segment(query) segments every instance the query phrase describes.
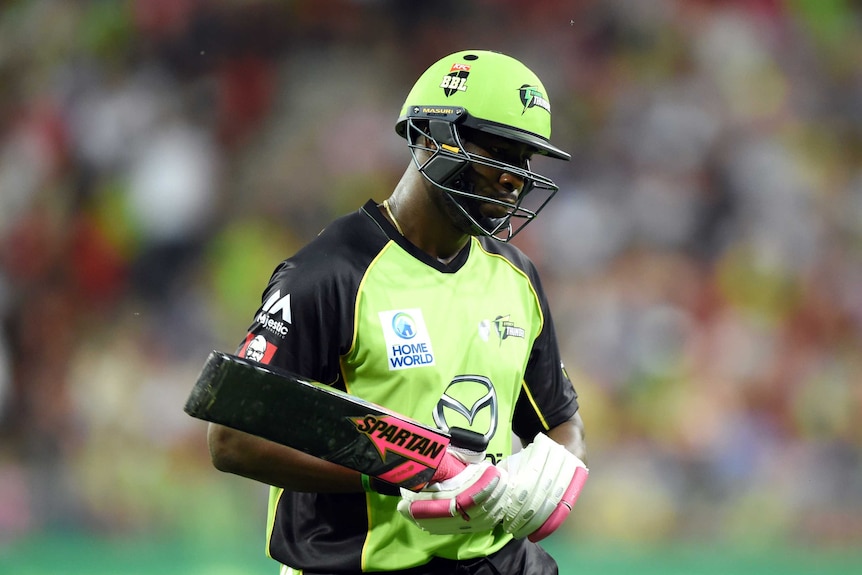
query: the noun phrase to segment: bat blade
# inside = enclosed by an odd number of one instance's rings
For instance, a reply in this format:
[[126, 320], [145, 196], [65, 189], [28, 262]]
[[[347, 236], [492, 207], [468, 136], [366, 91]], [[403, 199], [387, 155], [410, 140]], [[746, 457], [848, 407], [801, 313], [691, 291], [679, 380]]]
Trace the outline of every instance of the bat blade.
[[409, 489], [419, 489], [431, 479], [452, 439], [449, 433], [423, 424], [373, 403], [277, 368], [214, 350], [208, 357], [184, 407], [184, 411], [193, 417], [243, 431], [347, 467]]

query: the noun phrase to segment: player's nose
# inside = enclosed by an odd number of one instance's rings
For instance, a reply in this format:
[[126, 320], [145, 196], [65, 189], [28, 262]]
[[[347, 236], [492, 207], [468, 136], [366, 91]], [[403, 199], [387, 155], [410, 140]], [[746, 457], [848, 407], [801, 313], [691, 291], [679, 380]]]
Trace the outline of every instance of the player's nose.
[[507, 171], [503, 171], [500, 176], [499, 182], [508, 192], [513, 193], [517, 196], [523, 188], [524, 184], [524, 179]]

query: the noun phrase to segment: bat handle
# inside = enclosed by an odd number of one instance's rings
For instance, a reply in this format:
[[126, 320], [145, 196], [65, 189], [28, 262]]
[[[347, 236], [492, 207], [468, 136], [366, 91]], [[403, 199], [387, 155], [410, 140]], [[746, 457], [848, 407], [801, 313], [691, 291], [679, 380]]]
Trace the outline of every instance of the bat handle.
[[485, 436], [477, 432], [471, 430], [458, 427], [452, 427], [449, 431], [452, 447], [477, 453], [484, 453], [487, 448], [488, 442]]
[[467, 463], [460, 459], [450, 451], [446, 451], [442, 459], [429, 483], [437, 483], [453, 477], [466, 468]]
[[451, 451], [447, 450], [430, 482], [437, 482], [442, 481], [458, 474], [470, 463], [476, 463], [484, 460], [485, 452], [487, 445], [487, 440], [482, 434], [463, 428], [454, 427], [449, 430]]

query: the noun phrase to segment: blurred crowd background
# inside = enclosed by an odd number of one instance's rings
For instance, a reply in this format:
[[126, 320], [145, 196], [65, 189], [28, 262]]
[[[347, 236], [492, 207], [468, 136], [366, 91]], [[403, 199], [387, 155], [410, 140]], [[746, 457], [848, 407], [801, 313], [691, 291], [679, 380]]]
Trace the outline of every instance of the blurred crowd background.
[[411, 2], [391, 0], [0, 0], [0, 544], [52, 531], [102, 535], [166, 533], [215, 538], [258, 529], [263, 549], [265, 488], [217, 472], [209, 465], [204, 425], [181, 412], [184, 401], [209, 350], [233, 351], [244, 336], [271, 270], [335, 217], [388, 194], [410, 159], [393, 126], [404, 97], [421, 71], [441, 56], [465, 48], [496, 49], [521, 59], [543, 79], [553, 107], [553, 142], [574, 154], [572, 163], [536, 160], [534, 166], [562, 186], [552, 205], [515, 240], [537, 263], [549, 295], [567, 367], [580, 393], [593, 477], [559, 538], [630, 543], [686, 541], [850, 547], [862, 544], [862, 8], [852, 0], [508, 0]]

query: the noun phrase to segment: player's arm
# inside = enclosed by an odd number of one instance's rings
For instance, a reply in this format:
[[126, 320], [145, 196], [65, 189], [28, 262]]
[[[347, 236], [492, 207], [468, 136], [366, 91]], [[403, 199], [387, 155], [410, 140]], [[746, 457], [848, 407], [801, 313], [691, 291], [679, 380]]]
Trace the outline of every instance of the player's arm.
[[[503, 528], [518, 538], [528, 537], [531, 541], [539, 541], [552, 533], [565, 521], [585, 484], [589, 473], [585, 463], [586, 451], [584, 425], [578, 411], [577, 395], [567, 374], [560, 361], [552, 326], [548, 323], [540, 351], [533, 356], [533, 381], [542, 374], [547, 374], [549, 385], [531, 387], [533, 401], [524, 401], [522, 396], [516, 409], [515, 428], [525, 445], [521, 451], [506, 458], [500, 464], [509, 474], [510, 501], [503, 522]], [[548, 429], [544, 422], [553, 422]]]
[[217, 469], [291, 491], [343, 493], [363, 491], [360, 474], [343, 466], [322, 460], [297, 450], [224, 426], [211, 423], [208, 428], [207, 440], [213, 465]]
[[[339, 330], [333, 328], [347, 315], [338, 313], [342, 306], [330, 304], [336, 299], [333, 279], [314, 250], [320, 249], [317, 243], [312, 243], [290, 259], [277, 266], [261, 298], [261, 306], [256, 311], [247, 336], [237, 352], [238, 356], [301, 373], [320, 381], [334, 381], [337, 377], [337, 353], [338, 343], [329, 339], [330, 331], [350, 333], [344, 326]], [[216, 469], [292, 491], [343, 493], [363, 491], [360, 473], [337, 464], [316, 458], [301, 451], [223, 425], [209, 423], [207, 437], [212, 463]], [[263, 315], [268, 318], [291, 326], [283, 333], [270, 331], [258, 319]], [[292, 327], [302, 325], [302, 332]]]
[[579, 412], [575, 412], [575, 414], [568, 420], [556, 426], [548, 431], [547, 435], [556, 442], [564, 446], [568, 451], [576, 456], [583, 462], [587, 461], [584, 424]]

